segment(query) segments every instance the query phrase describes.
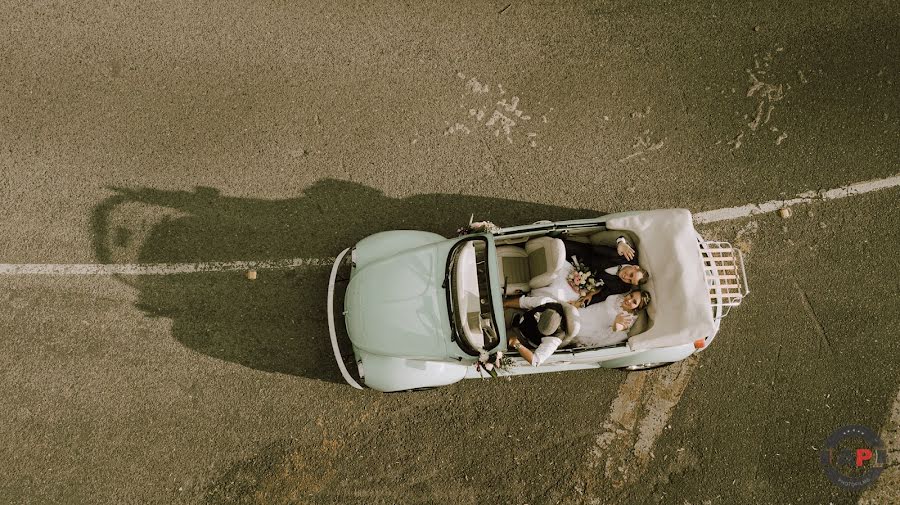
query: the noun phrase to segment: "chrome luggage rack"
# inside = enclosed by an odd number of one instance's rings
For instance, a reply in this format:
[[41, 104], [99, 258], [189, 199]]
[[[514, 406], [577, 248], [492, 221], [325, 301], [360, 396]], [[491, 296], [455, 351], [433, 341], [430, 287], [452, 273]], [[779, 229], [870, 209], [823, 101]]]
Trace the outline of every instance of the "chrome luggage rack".
[[701, 241], [700, 246], [701, 258], [711, 301], [716, 319], [721, 319], [725, 317], [732, 307], [738, 306], [749, 292], [742, 253], [728, 242], [716, 241]]

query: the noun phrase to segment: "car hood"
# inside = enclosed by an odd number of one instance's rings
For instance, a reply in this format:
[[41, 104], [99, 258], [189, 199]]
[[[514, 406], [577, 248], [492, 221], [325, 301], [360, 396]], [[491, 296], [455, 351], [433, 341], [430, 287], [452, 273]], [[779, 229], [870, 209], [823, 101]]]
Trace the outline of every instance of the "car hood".
[[446, 358], [447, 346], [451, 339], [445, 290], [442, 286], [447, 256], [454, 241], [449, 240], [412, 249], [366, 265], [355, 272], [349, 284], [345, 301], [345, 315], [348, 333], [355, 347], [376, 354], [417, 358]]

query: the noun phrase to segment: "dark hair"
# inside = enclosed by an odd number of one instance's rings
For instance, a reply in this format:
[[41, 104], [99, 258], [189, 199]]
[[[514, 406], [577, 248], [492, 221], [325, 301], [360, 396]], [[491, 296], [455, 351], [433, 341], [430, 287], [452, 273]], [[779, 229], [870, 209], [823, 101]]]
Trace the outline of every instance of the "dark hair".
[[[637, 265], [638, 270], [642, 275], [641, 279], [638, 282], [638, 286], [643, 285], [649, 280], [650, 276], [649, 272], [642, 267], [638, 266]], [[648, 298], [648, 302], [649, 304], [649, 300]]]

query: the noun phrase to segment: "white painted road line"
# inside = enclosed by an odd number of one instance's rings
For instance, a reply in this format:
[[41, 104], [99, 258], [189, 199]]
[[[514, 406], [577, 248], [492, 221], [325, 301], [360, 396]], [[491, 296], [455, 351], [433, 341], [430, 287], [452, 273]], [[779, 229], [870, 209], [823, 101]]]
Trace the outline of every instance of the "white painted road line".
[[0, 264], [0, 275], [162, 275], [183, 274], [203, 272], [215, 272], [257, 270], [288, 269], [302, 267], [330, 267], [333, 263], [335, 258], [295, 258], [281, 260], [184, 263], [132, 264]]
[[[602, 470], [605, 477], [612, 482], [615, 489], [634, 482], [642, 475], [653, 458], [652, 448], [662, 434], [684, 391], [697, 364], [697, 360], [689, 359], [655, 372], [629, 374], [622, 385], [589, 455], [589, 468]], [[333, 264], [335, 258], [295, 258], [282, 260], [147, 264], [0, 264], [0, 275], [162, 275], [307, 267], [327, 267]], [[802, 193], [789, 200], [774, 200], [762, 203], [702, 212], [694, 215], [695, 223], [700, 224], [741, 218], [757, 214], [772, 212], [796, 205], [837, 199], [900, 186], [900, 175], [868, 181], [825, 191], [813, 191]], [[896, 466], [884, 472], [878, 484], [864, 494], [859, 505], [882, 502], [886, 493], [894, 493], [898, 472]], [[891, 418], [882, 436], [896, 455], [898, 424], [900, 420], [900, 395], [898, 395]]]
[[[285, 269], [301, 267], [324, 267], [332, 265], [335, 258], [296, 258], [282, 260], [148, 264], [0, 264], [0, 275], [162, 275], [204, 272], [274, 269]], [[790, 200], [773, 200], [759, 204], [752, 204], [703, 212], [694, 215], [694, 221], [699, 224], [741, 218], [756, 214], [769, 212], [799, 204], [838, 199], [854, 195], [900, 186], [900, 174], [887, 178], [868, 181], [825, 191], [812, 191], [803, 193]]]
[[791, 199], [785, 200], [772, 200], [758, 204], [752, 204], [736, 207], [713, 210], [694, 214], [694, 222], [698, 224], [736, 219], [752, 215], [772, 212], [796, 205], [837, 199], [900, 186], [900, 174], [886, 178], [867, 181], [825, 191], [810, 191], [802, 193]]

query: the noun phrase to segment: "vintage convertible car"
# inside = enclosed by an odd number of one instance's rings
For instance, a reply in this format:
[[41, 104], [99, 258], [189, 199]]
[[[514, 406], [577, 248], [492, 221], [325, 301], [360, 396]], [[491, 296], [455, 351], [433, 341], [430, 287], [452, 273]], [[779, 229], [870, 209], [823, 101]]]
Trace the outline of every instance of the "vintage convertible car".
[[[436, 387], [486, 375], [478, 358], [501, 351], [505, 357], [501, 375], [514, 375], [594, 368], [646, 369], [675, 362], [707, 348], [719, 330], [721, 319], [748, 294], [742, 255], [728, 243], [705, 241], [694, 229], [690, 212], [682, 209], [616, 213], [592, 219], [557, 222], [542, 222], [450, 238], [422, 231], [390, 231], [374, 234], [338, 254], [331, 272], [328, 290], [328, 321], [332, 344], [339, 368], [347, 383], [360, 389], [362, 384], [386, 392]], [[549, 284], [556, 270], [566, 259], [554, 237], [601, 245], [625, 233], [637, 246], [640, 265], [652, 274], [643, 288], [651, 292], [653, 302], [629, 332], [628, 340], [601, 348], [562, 348], [536, 368], [507, 347], [503, 297]], [[334, 319], [334, 298], [337, 273], [349, 251], [351, 272], [344, 299], [344, 317], [359, 380], [350, 373], [341, 354]]]

